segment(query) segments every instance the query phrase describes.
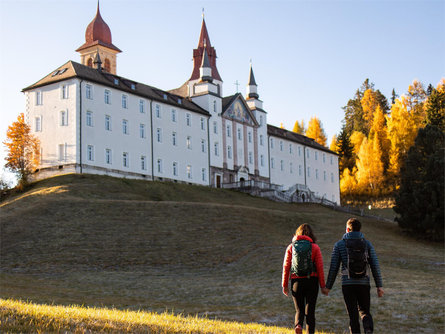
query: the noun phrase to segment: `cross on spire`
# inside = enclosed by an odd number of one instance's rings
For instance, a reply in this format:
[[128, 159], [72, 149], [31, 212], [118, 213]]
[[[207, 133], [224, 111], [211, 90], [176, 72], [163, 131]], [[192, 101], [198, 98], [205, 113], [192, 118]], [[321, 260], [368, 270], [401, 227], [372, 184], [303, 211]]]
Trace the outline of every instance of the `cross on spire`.
[[236, 82], [234, 84], [236, 87], [236, 92], [238, 93], [239, 92], [238, 89], [239, 85], [240, 85], [237, 79]]

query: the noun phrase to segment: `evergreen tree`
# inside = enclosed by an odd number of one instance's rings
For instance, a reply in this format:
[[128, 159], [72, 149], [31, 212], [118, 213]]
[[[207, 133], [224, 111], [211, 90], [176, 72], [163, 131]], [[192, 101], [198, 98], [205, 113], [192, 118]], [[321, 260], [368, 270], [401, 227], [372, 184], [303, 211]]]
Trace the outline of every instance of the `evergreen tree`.
[[399, 97], [396, 93], [394, 88], [392, 91], [391, 103], [392, 105], [395, 104], [396, 99]]
[[362, 97], [362, 93], [358, 89], [353, 99], [350, 99], [347, 103], [343, 108], [345, 115], [344, 119], [345, 121], [345, 128], [348, 133], [352, 133], [354, 131], [358, 131], [366, 133], [366, 120], [365, 120], [361, 102]]
[[350, 141], [350, 137], [346, 129], [345, 124], [342, 128], [337, 140], [337, 152], [339, 155], [339, 165], [340, 175], [342, 175], [343, 171], [346, 169], [352, 170], [355, 164], [353, 146]]
[[437, 90], [433, 88], [429, 97], [426, 104], [426, 114], [425, 123], [436, 126], [439, 130], [445, 131], [445, 89], [443, 89], [439, 86]]

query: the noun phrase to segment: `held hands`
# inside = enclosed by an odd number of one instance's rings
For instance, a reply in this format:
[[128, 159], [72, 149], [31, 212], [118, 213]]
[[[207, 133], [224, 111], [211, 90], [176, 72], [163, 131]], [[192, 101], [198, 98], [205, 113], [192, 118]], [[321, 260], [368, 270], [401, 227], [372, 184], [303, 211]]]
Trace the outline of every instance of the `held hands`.
[[325, 296], [329, 296], [328, 295], [330, 291], [330, 289], [326, 288], [321, 288], [322, 295], [323, 293]]
[[382, 297], [383, 297], [384, 293], [384, 291], [382, 287], [377, 287], [377, 294], [379, 298]]

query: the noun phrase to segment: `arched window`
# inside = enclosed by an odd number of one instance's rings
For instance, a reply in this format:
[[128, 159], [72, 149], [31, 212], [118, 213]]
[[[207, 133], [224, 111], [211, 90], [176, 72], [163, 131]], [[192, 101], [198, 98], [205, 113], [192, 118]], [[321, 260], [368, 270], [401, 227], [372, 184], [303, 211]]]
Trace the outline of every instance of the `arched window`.
[[108, 58], [106, 58], [104, 62], [104, 69], [108, 72], [110, 72], [110, 62]]
[[89, 58], [87, 62], [87, 66], [89, 67], [93, 67], [93, 59], [91, 58]]

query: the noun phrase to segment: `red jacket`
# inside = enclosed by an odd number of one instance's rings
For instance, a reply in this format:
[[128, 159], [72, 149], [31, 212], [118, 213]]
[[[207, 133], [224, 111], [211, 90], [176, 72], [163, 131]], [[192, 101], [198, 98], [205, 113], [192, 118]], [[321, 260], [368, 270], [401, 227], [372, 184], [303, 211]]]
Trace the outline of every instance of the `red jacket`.
[[[313, 276], [318, 277], [321, 289], [325, 287], [324, 273], [323, 268], [323, 261], [321, 251], [318, 245], [314, 243], [312, 239], [307, 236], [301, 235], [296, 238], [294, 236], [293, 241], [298, 240], [309, 240], [312, 244], [312, 252], [311, 256], [312, 260], [315, 264], [316, 268], [316, 272], [314, 272], [310, 275]], [[282, 283], [282, 287], [288, 286], [289, 277], [292, 260], [292, 243], [287, 248], [284, 259], [283, 264]], [[299, 277], [292, 273], [291, 279], [298, 278], [305, 278], [303, 277]]]

